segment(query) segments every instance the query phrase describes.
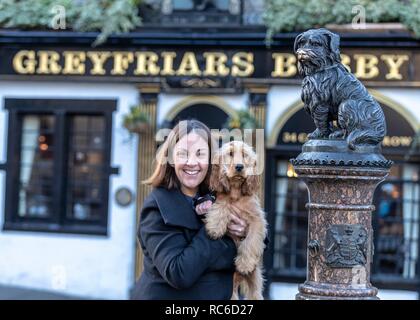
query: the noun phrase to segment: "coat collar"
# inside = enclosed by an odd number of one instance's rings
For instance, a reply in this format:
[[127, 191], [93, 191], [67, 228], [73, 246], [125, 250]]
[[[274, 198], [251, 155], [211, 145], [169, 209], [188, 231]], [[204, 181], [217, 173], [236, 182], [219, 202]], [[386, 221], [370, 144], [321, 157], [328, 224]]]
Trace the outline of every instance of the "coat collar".
[[167, 189], [162, 187], [158, 187], [153, 190], [152, 194], [158, 206], [160, 212], [166, 225], [179, 226], [195, 230], [199, 229], [202, 225], [201, 221], [183, 194], [179, 189]]

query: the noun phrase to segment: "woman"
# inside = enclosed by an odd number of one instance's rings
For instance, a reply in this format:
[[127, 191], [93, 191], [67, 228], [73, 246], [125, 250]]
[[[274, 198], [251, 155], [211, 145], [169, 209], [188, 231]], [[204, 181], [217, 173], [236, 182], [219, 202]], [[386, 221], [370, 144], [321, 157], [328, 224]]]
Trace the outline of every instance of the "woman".
[[179, 123], [170, 133], [158, 152], [156, 169], [146, 183], [155, 187], [145, 201], [140, 215], [139, 232], [138, 236], [144, 255], [144, 270], [134, 288], [132, 299], [230, 299], [232, 294], [234, 266], [234, 258], [236, 254], [236, 247], [232, 238], [246, 236], [246, 223], [233, 213], [228, 235], [218, 240], [212, 240], [207, 235], [201, 217], [209, 207], [209, 203], [203, 203], [197, 215], [193, 205], [194, 196], [208, 194], [208, 182], [211, 170], [210, 157], [215, 147], [215, 143], [207, 126], [196, 120], [187, 120]]

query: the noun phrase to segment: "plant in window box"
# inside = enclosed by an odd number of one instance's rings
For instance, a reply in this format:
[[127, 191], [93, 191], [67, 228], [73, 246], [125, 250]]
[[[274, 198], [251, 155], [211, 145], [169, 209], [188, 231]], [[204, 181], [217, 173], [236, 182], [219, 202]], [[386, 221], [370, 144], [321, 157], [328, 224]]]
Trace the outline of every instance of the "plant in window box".
[[242, 110], [237, 112], [235, 116], [232, 116], [228, 118], [227, 123], [223, 126], [231, 130], [234, 129], [255, 129], [259, 127], [259, 123], [249, 110]]
[[139, 134], [146, 133], [150, 128], [150, 120], [149, 116], [146, 112], [142, 110], [141, 106], [134, 106], [130, 107], [130, 112], [124, 116], [123, 121], [123, 125], [129, 132], [135, 134], [133, 133]]

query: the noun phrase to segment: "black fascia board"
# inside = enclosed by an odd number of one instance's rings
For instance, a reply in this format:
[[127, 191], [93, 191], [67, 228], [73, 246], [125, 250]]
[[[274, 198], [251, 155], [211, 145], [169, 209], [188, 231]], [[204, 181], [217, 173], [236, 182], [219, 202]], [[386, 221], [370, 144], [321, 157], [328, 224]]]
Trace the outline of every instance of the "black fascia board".
[[[162, 28], [144, 28], [128, 33], [110, 36], [104, 44], [97, 47], [154, 46], [205, 46], [212, 47], [217, 46], [254, 47], [267, 48], [266, 37], [266, 32], [264, 28], [245, 27], [224, 29], [220, 28], [185, 29], [187, 30]], [[97, 32], [50, 31], [29, 31], [5, 29], [0, 29], [0, 45], [40, 45], [86, 46], [90, 47], [98, 35]], [[349, 33], [340, 33], [342, 47], [391, 48], [420, 48], [420, 40], [407, 32], [395, 33], [390, 32], [384, 33]], [[283, 47], [293, 48], [294, 39], [300, 32], [291, 32], [289, 33], [279, 33], [274, 35], [270, 44], [270, 48]]]

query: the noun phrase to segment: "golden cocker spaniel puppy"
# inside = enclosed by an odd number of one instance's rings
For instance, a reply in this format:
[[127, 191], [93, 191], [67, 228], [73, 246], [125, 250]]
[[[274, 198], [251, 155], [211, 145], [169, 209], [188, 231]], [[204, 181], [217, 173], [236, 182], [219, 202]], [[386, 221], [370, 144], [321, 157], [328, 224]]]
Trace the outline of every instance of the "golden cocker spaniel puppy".
[[239, 298], [239, 288], [246, 299], [257, 300], [263, 300], [262, 293], [263, 289], [262, 260], [264, 249], [264, 242], [267, 232], [267, 225], [264, 212], [261, 207], [257, 192], [259, 188], [259, 177], [256, 173], [257, 156], [250, 146], [240, 141], [233, 141], [223, 145], [216, 155], [213, 164], [210, 180], [210, 188], [217, 193], [217, 200], [207, 214], [205, 220], [207, 233], [212, 238], [217, 239], [226, 234], [233, 205], [240, 213], [240, 217], [248, 223], [248, 232], [244, 238], [235, 240], [238, 250], [235, 261], [236, 271], [234, 275], [234, 285], [232, 297], [235, 300]]

